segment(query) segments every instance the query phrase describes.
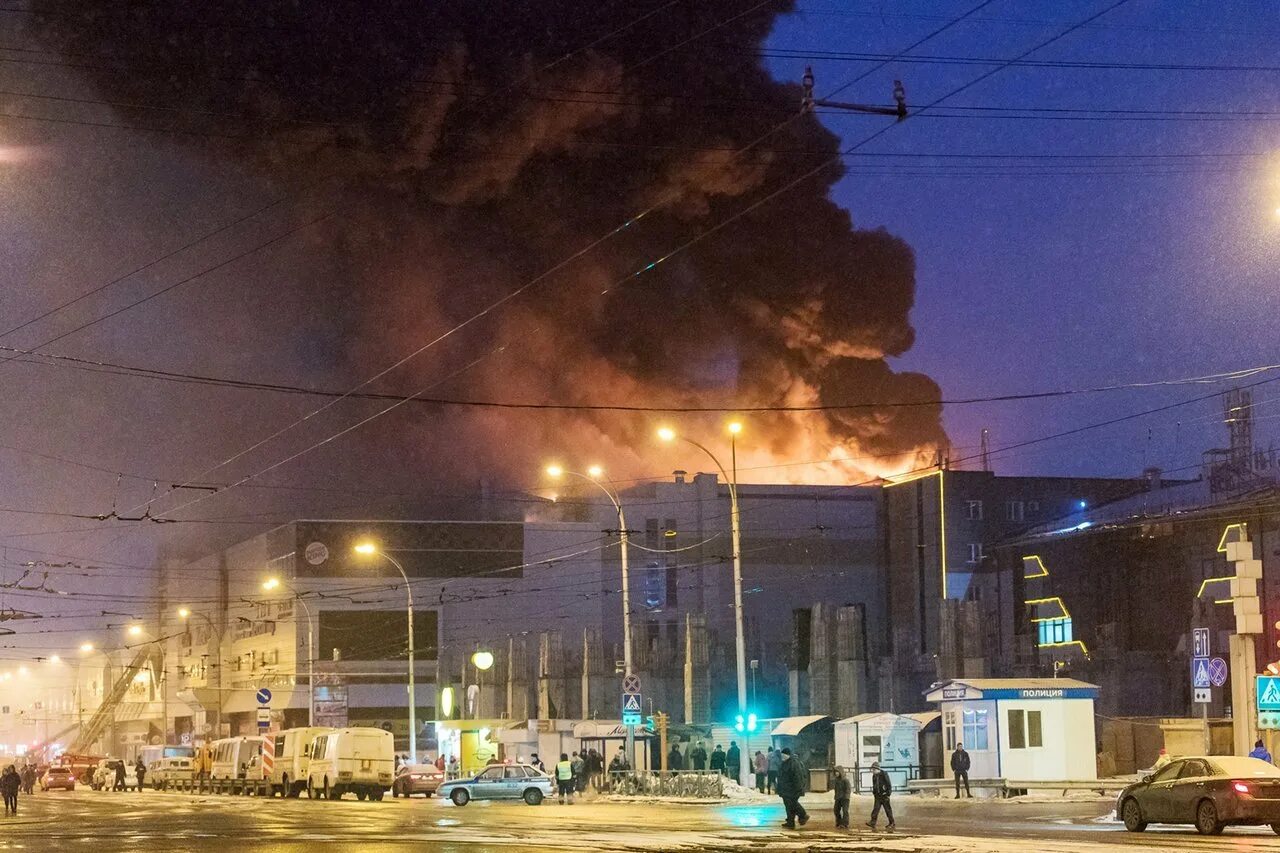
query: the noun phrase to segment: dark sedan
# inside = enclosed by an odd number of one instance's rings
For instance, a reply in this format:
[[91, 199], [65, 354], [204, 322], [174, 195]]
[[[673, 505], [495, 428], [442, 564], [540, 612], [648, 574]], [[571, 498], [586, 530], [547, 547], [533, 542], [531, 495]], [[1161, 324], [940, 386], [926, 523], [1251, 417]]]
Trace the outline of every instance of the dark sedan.
[[407, 797], [417, 794], [424, 794], [429, 797], [433, 795], [444, 781], [444, 774], [431, 763], [421, 765], [404, 765], [398, 771], [392, 785], [393, 797]]
[[1227, 756], [1189, 756], [1174, 760], [1142, 780], [1125, 788], [1117, 800], [1117, 812], [1128, 831], [1141, 832], [1150, 823], [1193, 824], [1202, 835], [1218, 835], [1227, 825], [1268, 825], [1280, 835], [1280, 769], [1259, 759]]

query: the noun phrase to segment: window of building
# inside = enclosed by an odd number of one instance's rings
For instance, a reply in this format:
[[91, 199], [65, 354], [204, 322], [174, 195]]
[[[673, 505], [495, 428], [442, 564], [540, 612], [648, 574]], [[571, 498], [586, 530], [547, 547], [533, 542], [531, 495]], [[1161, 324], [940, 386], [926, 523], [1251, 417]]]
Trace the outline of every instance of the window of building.
[[962, 741], [969, 750], [989, 750], [988, 731], [988, 711], [984, 709], [963, 709], [961, 713], [962, 721]]
[[1041, 712], [1037, 710], [1009, 709], [1008, 716], [1009, 744], [1011, 749], [1039, 748], [1043, 745]]
[[1046, 620], [1038, 623], [1039, 645], [1066, 644], [1074, 641], [1072, 619], [1068, 617], [1066, 618]]
[[1026, 513], [1029, 515], [1034, 514], [1039, 512], [1040, 508], [1038, 501], [1026, 501]]
[[969, 554], [967, 562], [970, 564], [976, 564], [982, 561], [983, 555], [983, 548], [982, 543], [969, 543], [968, 547], [969, 551]]
[[953, 711], [947, 711], [944, 715], [944, 732], [945, 750], [949, 752], [954, 750], [957, 742], [957, 714]]
[[[335, 648], [342, 660], [405, 660], [407, 653], [407, 614], [404, 608], [393, 610], [324, 610], [317, 615], [318, 633], [316, 655], [319, 660], [333, 660]], [[434, 659], [436, 654], [437, 632], [437, 611], [414, 609], [414, 637], [415, 653], [419, 659]]]
[[1006, 513], [1006, 520], [1016, 522], [1022, 522], [1025, 518], [1025, 511], [1026, 507], [1024, 502], [1019, 500], [1008, 500], [1005, 507]]
[[983, 504], [982, 500], [967, 500], [967, 506], [968, 518], [971, 520], [983, 520]]

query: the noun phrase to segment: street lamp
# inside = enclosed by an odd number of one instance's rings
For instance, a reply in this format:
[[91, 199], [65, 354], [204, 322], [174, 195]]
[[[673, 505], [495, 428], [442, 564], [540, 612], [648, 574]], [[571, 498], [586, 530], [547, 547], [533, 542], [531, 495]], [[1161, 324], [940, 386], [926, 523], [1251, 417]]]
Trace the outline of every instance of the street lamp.
[[416, 712], [414, 619], [412, 589], [404, 569], [400, 562], [370, 540], [355, 544], [354, 549], [355, 553], [366, 556], [381, 555], [399, 571], [404, 582], [407, 596], [408, 662], [409, 733], [409, 741], [410, 763], [416, 764]]
[[[740, 719], [748, 716], [747, 703], [746, 662], [742, 598], [742, 582], [739, 499], [736, 478], [736, 440], [743, 428], [741, 422], [733, 421], [726, 425], [730, 437], [732, 476], [710, 450], [699, 442], [677, 433], [670, 427], [660, 427], [656, 433], [663, 442], [670, 443], [678, 439], [695, 447], [711, 459], [728, 483], [731, 506], [731, 542], [733, 561], [733, 580], [738, 710]], [[746, 750], [741, 750], [738, 782], [746, 778], [750, 758]]]
[[129, 635], [135, 637], [141, 636], [143, 632], [142, 626], [138, 624], [130, 625], [127, 630]]
[[272, 577], [264, 581], [262, 586], [265, 591], [271, 591], [282, 587], [292, 594], [294, 599], [303, 609], [307, 623], [308, 686], [308, 726], [314, 725], [315, 690], [314, 668], [315, 654], [312, 616], [304, 598], [294, 589], [283, 584], [278, 578]]
[[[579, 478], [590, 482], [606, 495], [615, 508], [620, 537], [621, 583], [624, 642], [623, 646], [624, 658], [624, 679], [633, 675], [632, 656], [632, 638], [629, 596], [629, 575], [628, 552], [629, 536], [620, 496], [599, 481], [605, 472], [600, 465], [591, 465], [585, 474], [564, 470], [560, 465], [548, 465], [546, 473], [554, 479], [565, 475]], [[628, 725], [626, 729], [626, 753], [628, 762], [634, 762], [634, 726]]]

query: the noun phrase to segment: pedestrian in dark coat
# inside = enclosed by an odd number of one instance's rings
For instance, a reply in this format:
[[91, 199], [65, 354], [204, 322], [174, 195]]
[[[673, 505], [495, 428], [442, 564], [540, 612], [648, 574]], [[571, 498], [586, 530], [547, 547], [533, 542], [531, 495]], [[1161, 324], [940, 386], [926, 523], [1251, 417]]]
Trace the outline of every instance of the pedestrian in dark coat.
[[29, 764], [24, 766], [20, 774], [22, 793], [29, 794], [33, 793], [36, 776], [36, 772], [35, 767]]
[[680, 752], [678, 744], [673, 744], [668, 757], [668, 769], [672, 771], [679, 771], [684, 769], [683, 757]]
[[13, 765], [8, 765], [0, 777], [0, 793], [3, 797], [6, 815], [11, 814], [16, 815], [18, 795], [21, 785], [21, 777]]
[[851, 784], [843, 769], [837, 766], [834, 771], [833, 785], [835, 825], [837, 829], [849, 829], [849, 804], [851, 796]]
[[784, 748], [781, 753], [781, 765], [778, 774], [776, 790], [783, 802], [786, 810], [786, 820], [783, 824], [784, 828], [795, 829], [797, 819], [801, 827], [809, 821], [808, 813], [799, 802], [800, 797], [807, 792], [809, 787], [808, 770], [798, 758], [793, 756], [789, 748]]
[[702, 771], [706, 770], [708, 756], [705, 747], [702, 742], [698, 742], [696, 746], [690, 750], [688, 757], [693, 770]]
[[951, 757], [950, 766], [955, 777], [956, 799], [960, 799], [960, 788], [962, 779], [966, 797], [971, 797], [968, 775], [971, 765], [970, 755], [965, 750], [962, 743], [958, 743]]
[[879, 762], [875, 761], [872, 765], [872, 791], [874, 799], [874, 804], [870, 819], [866, 825], [875, 830], [879, 812], [883, 808], [888, 821], [887, 828], [890, 832], [895, 829], [895, 823], [890, 801], [892, 790], [892, 784], [888, 775], [880, 766]]
[[126, 783], [126, 772], [123, 760], [115, 761], [114, 772], [114, 791], [125, 791]]
[[721, 746], [717, 743], [710, 757], [710, 770], [724, 774], [726, 761], [726, 754]]
[[140, 756], [136, 762], [135, 770], [138, 782], [138, 790], [141, 791], [144, 786], [144, 782], [147, 770], [146, 766]]
[[730, 749], [727, 752], [724, 773], [735, 781], [741, 784], [741, 751], [735, 741], [731, 741]]

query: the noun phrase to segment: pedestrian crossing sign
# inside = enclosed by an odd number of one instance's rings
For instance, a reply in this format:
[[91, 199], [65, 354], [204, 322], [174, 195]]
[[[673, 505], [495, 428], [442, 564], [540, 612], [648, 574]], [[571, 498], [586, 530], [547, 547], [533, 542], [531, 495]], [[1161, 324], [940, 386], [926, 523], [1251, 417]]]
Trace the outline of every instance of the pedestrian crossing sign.
[[1259, 712], [1269, 712], [1280, 711], [1280, 677], [1274, 676], [1258, 675], [1256, 679], [1257, 708]]
[[637, 694], [624, 694], [623, 698], [622, 709], [624, 713], [630, 712], [635, 713], [640, 713], [641, 707], [640, 696]]
[[1205, 657], [1192, 657], [1191, 673], [1192, 687], [1200, 689], [1210, 688], [1211, 684], [1211, 676], [1209, 670], [1209, 658]]

